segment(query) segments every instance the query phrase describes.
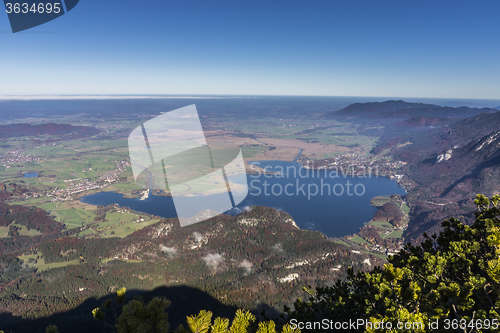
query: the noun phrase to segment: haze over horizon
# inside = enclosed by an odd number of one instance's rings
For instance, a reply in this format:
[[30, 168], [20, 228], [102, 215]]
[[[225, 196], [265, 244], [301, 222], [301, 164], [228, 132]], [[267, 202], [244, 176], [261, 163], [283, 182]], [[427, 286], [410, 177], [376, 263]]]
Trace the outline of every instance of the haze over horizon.
[[12, 34], [6, 14], [0, 14], [0, 37], [3, 47], [0, 56], [4, 65], [0, 67], [0, 95], [74, 94], [81, 95], [152, 94], [181, 95], [271, 95], [380, 97], [490, 99], [500, 99], [500, 45], [497, 41], [500, 25], [497, 16], [500, 4], [493, 1], [474, 2], [430, 1], [407, 2], [389, 1], [383, 3], [356, 1], [316, 1], [307, 3], [299, 1], [204, 2], [200, 1], [174, 2], [129, 0], [117, 2], [102, 2], [90, 0], [78, 4], [72, 11], [60, 18], [24, 32]]

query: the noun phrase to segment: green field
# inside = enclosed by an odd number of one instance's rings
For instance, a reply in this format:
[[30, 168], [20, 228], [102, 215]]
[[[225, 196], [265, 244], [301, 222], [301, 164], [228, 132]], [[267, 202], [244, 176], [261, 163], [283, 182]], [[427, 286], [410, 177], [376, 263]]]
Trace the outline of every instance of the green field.
[[77, 265], [79, 264], [79, 260], [77, 259], [70, 261], [65, 262], [61, 262], [45, 264], [43, 257], [42, 259], [39, 259], [39, 263], [38, 263], [35, 265], [34, 266], [40, 271], [44, 271], [48, 270], [52, 268], [64, 267], [70, 265]]
[[[149, 225], [159, 222], [161, 219], [150, 219], [149, 215], [136, 212], [130, 212], [126, 209], [119, 208], [118, 210], [114, 209], [107, 211], [105, 221], [94, 222], [97, 207], [76, 202], [67, 201], [69, 202], [59, 202], [55, 203], [51, 202], [40, 204], [38, 206], [49, 211], [56, 221], [64, 223], [68, 229], [79, 227], [87, 228], [74, 236], [83, 237], [87, 236], [94, 237], [125, 237], [130, 234]], [[19, 230], [20, 235], [32, 236], [40, 234], [37, 230], [28, 230], [25, 226], [14, 224]], [[7, 237], [9, 227], [0, 227], [0, 237]], [[28, 202], [19, 202], [19, 204], [25, 204]], [[140, 221], [141, 217], [145, 221]]]
[[409, 210], [409, 206], [405, 203], [404, 202], [401, 208], [401, 211], [405, 214], [409, 214], [410, 208]]
[[264, 153], [269, 150], [267, 147], [263, 146], [246, 146], [241, 148], [243, 156], [243, 158], [251, 158], [257, 155]]
[[335, 238], [334, 237], [333, 242], [337, 243], [347, 246], [351, 247], [350, 246], [350, 245], [342, 240], [337, 238]]
[[10, 227], [0, 227], [0, 238], [7, 237], [8, 232], [9, 228]]
[[386, 236], [385, 238], [398, 238], [402, 237], [403, 231], [401, 230], [398, 230], [394, 231]]
[[50, 211], [56, 208], [56, 203], [52, 202], [47, 202], [45, 203], [37, 204], [38, 207], [47, 211]]
[[41, 164], [45, 170], [44, 174], [51, 174], [56, 173], [56, 180], [91, 179], [96, 179], [101, 175], [114, 170], [115, 165], [114, 161], [123, 159], [123, 156], [116, 156], [106, 159], [107, 155], [95, 154], [86, 154], [85, 157], [54, 157], [44, 161]]
[[[102, 221], [92, 224], [91, 228], [95, 232], [91, 232], [94, 236], [107, 237], [124, 237], [149, 225], [159, 222], [160, 219], [151, 219], [147, 216], [139, 213], [129, 212], [122, 209], [112, 210], [106, 214], [106, 221]], [[140, 221], [141, 217], [145, 221]]]
[[376, 197], [375, 197], [370, 200], [370, 204], [375, 207], [380, 207], [384, 205], [386, 203], [391, 201], [390, 197], [386, 196], [378, 196]]
[[382, 259], [386, 259], [389, 257], [386, 255], [381, 253], [375, 252], [371, 252], [364, 250], [361, 249], [360, 251], [366, 254], [373, 255]]
[[76, 226], [80, 226], [84, 223], [93, 221], [94, 214], [89, 211], [83, 211], [79, 209], [73, 208], [65, 210], [57, 209], [51, 212], [51, 215], [53, 215], [57, 221], [63, 222], [71, 228]]
[[13, 205], [28, 205], [28, 206], [32, 205], [37, 206], [41, 203], [48, 201], [48, 199], [47, 198], [43, 198], [39, 197], [41, 198], [34, 198], [21, 201], [9, 201], [8, 204]]
[[373, 148], [376, 142], [377, 138], [363, 136], [358, 134], [356, 125], [343, 123], [330, 119], [323, 119], [320, 123], [305, 116], [301, 116], [285, 119], [270, 115], [267, 117], [254, 118], [243, 122], [237, 118], [227, 117], [214, 119], [214, 126], [224, 130], [252, 134], [261, 137], [269, 137], [289, 140], [294, 139], [299, 139], [308, 142], [324, 144], [331, 144], [341, 146], [360, 146], [369, 151]]
[[[70, 265], [77, 265], [81, 262], [77, 259], [71, 261], [52, 263], [46, 264], [44, 259], [39, 257], [40, 258], [36, 259], [37, 256], [41, 256], [41, 253], [39, 253], [35, 255], [27, 255], [19, 256], [18, 258], [24, 261], [24, 263], [30, 266], [35, 267], [36, 267], [38, 271], [44, 271], [48, 270], [52, 268], [64, 267]], [[29, 263], [30, 258], [34, 258], [38, 261], [35, 263]]]
[[43, 209], [50, 210], [50, 215], [53, 216], [56, 221], [61, 222], [66, 224], [68, 229], [80, 226], [84, 223], [90, 223], [94, 221], [95, 216], [93, 207], [81, 204], [78, 202], [74, 202], [69, 201], [65, 202], [59, 202], [55, 203], [51, 202], [40, 205]]
[[[28, 162], [22, 162], [22, 167], [18, 167], [15, 163], [11, 168], [6, 169], [2, 166], [2, 170], [0, 178], [1, 181], [10, 180], [14, 180], [28, 185], [48, 187], [58, 187], [64, 189], [71, 185], [63, 180], [80, 180], [84, 179], [95, 180], [105, 173], [112, 171], [115, 167], [115, 161], [120, 161], [128, 157], [127, 141], [122, 139], [112, 140], [95, 140], [88, 138], [76, 140], [70, 140], [53, 144], [49, 144], [33, 146], [30, 137], [22, 137], [11, 149], [24, 149], [28, 155], [34, 155], [41, 159], [40, 163]], [[24, 178], [20, 182], [18, 176], [18, 172], [42, 172], [41, 177], [31, 178]]]
[[96, 230], [96, 235], [100, 235], [102, 237], [125, 237], [130, 234], [147, 226], [159, 222], [159, 220], [149, 220], [151, 221], [137, 222], [132, 222], [120, 224], [121, 223], [115, 224], [107, 224], [99, 223], [99, 227]]
[[26, 226], [21, 225], [17, 224], [10, 224], [17, 227], [20, 236], [34, 236], [42, 234], [36, 230], [32, 229], [28, 230]]
[[80, 237], [92, 236], [96, 234], [95, 233], [92, 229], [87, 229], [83, 231], [78, 233], [77, 236]]
[[[29, 230], [25, 226], [13, 223], [13, 224], [10, 225], [17, 227], [20, 236], [34, 236], [42, 234], [36, 230], [33, 229]], [[3, 238], [8, 237], [7, 235], [9, 228], [10, 227], [0, 227], [0, 238]]]
[[126, 181], [128, 182], [120, 183], [114, 183], [106, 187], [106, 191], [114, 191], [125, 194], [129, 194], [130, 192], [140, 190], [144, 190], [144, 188], [136, 183], [131, 181]]
[[385, 221], [382, 221], [378, 220], [380, 221], [371, 221], [369, 224], [375, 227], [380, 228], [388, 229], [392, 229], [393, 227], [389, 222]]
[[367, 241], [362, 238], [358, 236], [355, 237], [351, 239], [350, 240], [357, 243], [367, 243]]

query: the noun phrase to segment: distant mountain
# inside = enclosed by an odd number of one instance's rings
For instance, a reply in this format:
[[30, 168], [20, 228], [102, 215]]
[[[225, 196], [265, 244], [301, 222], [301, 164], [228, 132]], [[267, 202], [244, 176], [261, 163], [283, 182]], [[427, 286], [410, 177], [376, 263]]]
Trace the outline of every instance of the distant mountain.
[[400, 100], [388, 100], [390, 101], [380, 102], [355, 103], [348, 106], [340, 110], [329, 113], [327, 116], [332, 117], [355, 117], [371, 115], [396, 111], [401, 109], [414, 108], [437, 107], [437, 105], [418, 103], [411, 103]]
[[327, 114], [326, 117], [364, 121], [373, 121], [373, 119], [405, 119], [417, 117], [434, 117], [457, 118], [464, 118], [473, 116], [480, 113], [491, 113], [498, 112], [498, 109], [486, 108], [478, 108], [460, 107], [456, 108], [452, 107], [442, 107], [437, 105], [418, 103], [411, 103], [400, 100], [396, 101], [391, 100], [383, 102], [359, 103], [352, 104], [341, 110], [333, 112]]
[[0, 125], [0, 138], [31, 136], [35, 137], [43, 135], [64, 136], [76, 136], [80, 137], [91, 136], [99, 133], [100, 131], [94, 127], [82, 126], [74, 126], [67, 124], [58, 124], [52, 123], [36, 125], [17, 123], [19, 124]]

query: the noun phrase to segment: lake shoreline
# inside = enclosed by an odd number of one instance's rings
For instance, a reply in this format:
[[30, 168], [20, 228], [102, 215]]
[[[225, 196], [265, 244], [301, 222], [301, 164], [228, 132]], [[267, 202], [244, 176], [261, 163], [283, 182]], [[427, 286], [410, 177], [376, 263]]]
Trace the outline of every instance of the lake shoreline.
[[[370, 200], [376, 196], [396, 194], [403, 195], [407, 192], [393, 181], [383, 177], [373, 175], [369, 178], [359, 178], [341, 174], [336, 178], [329, 177], [321, 172], [320, 176], [302, 167], [301, 163], [290, 161], [270, 161], [249, 161], [248, 163], [260, 163], [258, 174], [247, 174], [248, 188], [248, 194], [241, 204], [228, 211], [220, 212], [234, 216], [248, 206], [260, 206], [271, 207], [284, 211], [291, 215], [300, 229], [320, 231], [329, 238], [343, 237], [357, 233], [376, 213], [377, 208], [370, 206]], [[125, 195], [114, 192], [100, 192], [87, 196], [80, 197], [82, 202], [95, 205], [117, 204], [128, 207], [134, 210], [166, 218], [177, 218], [175, 207], [171, 196], [164, 195], [160, 196], [154, 192], [149, 192], [148, 197], [140, 201], [140, 194], [134, 199], [127, 199]], [[288, 166], [288, 172], [281, 171]]]

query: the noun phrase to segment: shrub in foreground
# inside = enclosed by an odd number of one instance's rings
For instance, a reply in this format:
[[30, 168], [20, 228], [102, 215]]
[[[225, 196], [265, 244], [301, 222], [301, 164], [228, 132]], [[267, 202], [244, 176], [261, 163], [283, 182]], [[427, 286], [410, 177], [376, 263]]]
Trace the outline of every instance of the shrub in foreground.
[[468, 332], [500, 332], [500, 326], [500, 219], [499, 194], [489, 199], [483, 195], [477, 195], [475, 202], [477, 209], [475, 222], [470, 226], [462, 224], [459, 220], [452, 218], [441, 223], [444, 229], [438, 236], [425, 236], [425, 241], [418, 246], [408, 245], [396, 255], [388, 259], [389, 263], [365, 273], [349, 271], [348, 278], [344, 281], [338, 281], [331, 287], [318, 288], [314, 291], [305, 288], [310, 297], [307, 301], [296, 300], [293, 311], [289, 308], [284, 309], [295, 322], [309, 323], [320, 322], [326, 318], [331, 321], [332, 326], [326, 327], [332, 331], [337, 331], [334, 324], [359, 320], [361, 325], [342, 331], [361, 332], [447, 332], [453, 331]]

